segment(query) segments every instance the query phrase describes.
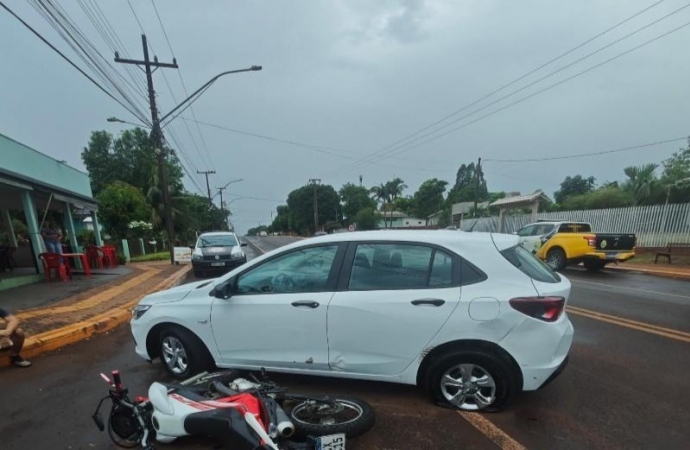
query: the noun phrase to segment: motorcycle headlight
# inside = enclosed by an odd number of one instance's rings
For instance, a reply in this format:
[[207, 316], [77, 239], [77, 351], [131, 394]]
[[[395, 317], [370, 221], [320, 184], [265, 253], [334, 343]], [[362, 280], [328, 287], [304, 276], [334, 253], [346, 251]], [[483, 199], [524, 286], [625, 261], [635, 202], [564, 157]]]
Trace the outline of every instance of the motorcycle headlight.
[[143, 314], [151, 308], [151, 305], [136, 305], [132, 310], [132, 314], [133, 320], [136, 320], [143, 316]]

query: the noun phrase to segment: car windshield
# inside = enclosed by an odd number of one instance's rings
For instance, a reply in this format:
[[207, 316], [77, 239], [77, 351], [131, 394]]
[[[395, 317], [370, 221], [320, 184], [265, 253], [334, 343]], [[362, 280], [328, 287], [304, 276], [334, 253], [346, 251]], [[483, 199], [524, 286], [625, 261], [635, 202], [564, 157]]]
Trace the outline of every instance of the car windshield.
[[530, 252], [519, 245], [502, 251], [501, 254], [514, 266], [531, 278], [537, 281], [549, 283], [556, 283], [560, 281], [560, 276], [556, 273], [548, 266], [541, 261]]
[[239, 245], [237, 240], [234, 235], [211, 235], [209, 236], [204, 236], [200, 237], [197, 243], [197, 247], [201, 248], [212, 247], [233, 247]]

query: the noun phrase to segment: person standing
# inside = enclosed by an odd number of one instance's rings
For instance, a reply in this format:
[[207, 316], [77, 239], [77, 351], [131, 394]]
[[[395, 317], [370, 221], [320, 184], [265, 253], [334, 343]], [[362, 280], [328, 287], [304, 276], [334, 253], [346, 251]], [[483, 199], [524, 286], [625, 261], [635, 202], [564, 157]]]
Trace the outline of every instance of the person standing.
[[17, 367], [25, 368], [33, 365], [28, 361], [24, 360], [20, 355], [20, 353], [24, 344], [25, 336], [24, 331], [19, 326], [20, 323], [18, 318], [0, 306], [0, 318], [4, 320], [7, 324], [6, 329], [0, 331], [0, 339], [4, 340], [8, 339], [11, 341], [10, 354], [10, 359], [13, 365]]

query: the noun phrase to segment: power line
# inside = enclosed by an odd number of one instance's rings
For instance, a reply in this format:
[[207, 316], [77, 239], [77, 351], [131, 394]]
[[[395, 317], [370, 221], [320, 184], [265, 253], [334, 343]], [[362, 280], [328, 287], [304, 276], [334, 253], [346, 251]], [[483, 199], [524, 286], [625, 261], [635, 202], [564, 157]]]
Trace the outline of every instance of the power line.
[[494, 115], [504, 110], [514, 106], [540, 94], [596, 69], [632, 52], [652, 43], [660, 39], [678, 31], [690, 25], [690, 21], [686, 23], [617, 55], [573, 75], [549, 86], [519, 99], [518, 100], [471, 121], [463, 124], [439, 135], [434, 136], [427, 140], [408, 148], [403, 149], [388, 156], [394, 156], [398, 154], [403, 153], [433, 141], [454, 132]]
[[[345, 154], [346, 150], [339, 149], [298, 142], [245, 131], [227, 127], [202, 121], [196, 121], [182, 117], [182, 121], [190, 121], [199, 124], [239, 134], [266, 140], [285, 144], [304, 148], [321, 153], [326, 154], [353, 161], [359, 158]], [[408, 167], [376, 162], [370, 164], [386, 167], [408, 170], [427, 172], [437, 172], [439, 169], [434, 169], [418, 167]], [[408, 159], [409, 161], [420, 162], [424, 161], [413, 159]]]
[[400, 140], [381, 149], [361, 161], [366, 163], [369, 158], [376, 158], [376, 154], [383, 153], [394, 147], [448, 119], [464, 111], [499, 92], [509, 87], [566, 56], [581, 48], [587, 44], [612, 31], [624, 24], [644, 13], [663, 2], [665, 0], [660, 0], [647, 7], [600, 33], [565, 52], [534, 69], [528, 72], [506, 84], [496, 89], [482, 97], [468, 104], [448, 115], [422, 128]]
[[484, 162], [513, 163], [536, 162], [569, 159], [593, 156], [616, 153], [635, 150], [648, 147], [661, 145], [679, 141], [684, 141], [688, 139], [686, 135], [685, 137], [676, 138], [660, 141], [633, 146], [609, 150], [595, 152], [548, 157], [535, 158], [517, 159], [493, 159], [487, 158]]
[[59, 50], [48, 41], [39, 33], [15, 13], [0, 0], [0, 5], [6, 10], [50, 48], [77, 70], [103, 92], [130, 113], [144, 123], [148, 123], [136, 112], [132, 110], [131, 106], [128, 107], [125, 103], [117, 98], [107, 90]]
[[[173, 49], [164, 24], [156, 6], [154, 0], [151, 0], [153, 8], [158, 20], [171, 54], [174, 58], [175, 54]], [[197, 123], [196, 127], [208, 160], [207, 161], [210, 167], [214, 165], [212, 158], [201, 130]], [[200, 149], [186, 122], [185, 125], [189, 134], [198, 153], [203, 157]], [[178, 75], [184, 91], [185, 97], [189, 96], [181, 70], [178, 70]], [[166, 83], [175, 103], [178, 103], [168, 82], [167, 77], [164, 77]], [[196, 115], [194, 109], [190, 105], [190, 110], [194, 119], [196, 120]]]
[[58, 3], [51, 0], [28, 0], [31, 5], [48, 23], [74, 51], [77, 55], [106, 85], [110, 85], [119, 95], [123, 101], [129, 104], [133, 109], [139, 113], [138, 118], [146, 123], [145, 116], [140, 105], [133, 100], [127, 92], [127, 87], [120, 84], [115, 78], [119, 77], [123, 81], [130, 86], [129, 92], [132, 93], [132, 86], [103, 56], [95, 47]]

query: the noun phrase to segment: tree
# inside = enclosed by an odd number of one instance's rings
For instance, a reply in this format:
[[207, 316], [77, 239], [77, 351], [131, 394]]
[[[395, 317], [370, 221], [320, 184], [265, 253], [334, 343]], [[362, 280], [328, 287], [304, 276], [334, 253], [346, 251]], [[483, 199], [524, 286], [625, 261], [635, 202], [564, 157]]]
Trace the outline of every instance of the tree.
[[286, 232], [290, 231], [290, 224], [289, 209], [286, 205], [282, 205], [277, 207], [277, 215], [275, 216], [271, 225], [271, 229], [274, 231]]
[[561, 205], [562, 210], [573, 210], [600, 209], [624, 207], [633, 205], [635, 201], [633, 197], [629, 192], [614, 186], [605, 186], [585, 194], [572, 196], [566, 199]]
[[661, 184], [663, 188], [663, 203], [668, 198], [669, 202], [676, 203], [687, 202], [690, 197], [690, 138], [688, 148], [681, 149], [673, 154], [672, 157], [663, 162], [664, 169], [662, 175]]
[[583, 178], [580, 174], [573, 177], [567, 176], [560, 185], [560, 189], [554, 193], [554, 197], [557, 203], [562, 203], [569, 197], [586, 194], [594, 190], [595, 182], [595, 178], [593, 177]]
[[634, 199], [636, 205], [641, 205], [646, 203], [652, 194], [653, 187], [657, 182], [655, 171], [658, 166], [657, 164], [650, 163], [640, 166], [632, 166], [624, 168], [624, 172], [628, 179], [624, 184], [625, 190], [629, 192]]
[[343, 214], [348, 221], [348, 222], [352, 222], [356, 214], [361, 210], [365, 208], [375, 208], [377, 202], [369, 196], [369, 191], [364, 187], [350, 183], [346, 183], [339, 191], [340, 198], [343, 204], [342, 208]]
[[[371, 194], [377, 203], [381, 203], [381, 209], [384, 214], [384, 219], [386, 216], [387, 207], [391, 200], [390, 191], [387, 185], [382, 183], [378, 186], [375, 186], [370, 189]], [[387, 227], [386, 219], [384, 221], [385, 227]]]
[[398, 197], [392, 205], [392, 210], [401, 212], [410, 215], [415, 215], [414, 201], [413, 197], [409, 196], [404, 197]]
[[[385, 184], [389, 197], [390, 204], [395, 204], [398, 199], [402, 194], [404, 190], [407, 186], [402, 179], [397, 177], [392, 180]], [[391, 213], [391, 225], [393, 220], [393, 208], [389, 208]]]
[[130, 223], [134, 221], [145, 221], [148, 217], [148, 208], [146, 200], [140, 190], [133, 186], [120, 181], [116, 181], [111, 184], [105, 186], [96, 198], [99, 205], [99, 215], [103, 222], [105, 231], [113, 237], [118, 238], [125, 238], [128, 233]]
[[[456, 175], [456, 180], [454, 185], [449, 192], [446, 202], [447, 206], [451, 206], [456, 203], [474, 201], [475, 197], [478, 202], [488, 201], [488, 191], [486, 181], [480, 166], [479, 171], [474, 163], [468, 164], [462, 164], [459, 168]], [[477, 178], [479, 178], [479, 186], [477, 190]]]
[[452, 212], [450, 207], [445, 207], [441, 212], [438, 219], [438, 225], [443, 228], [448, 227], [452, 222]]
[[[293, 230], [304, 234], [317, 231], [314, 228], [314, 210], [313, 195], [314, 189], [313, 185], [306, 185], [298, 189], [294, 190], [288, 195], [287, 206], [289, 210], [290, 226]], [[317, 185], [318, 217], [319, 224], [324, 224], [333, 221], [335, 217], [335, 213], [340, 203], [340, 197], [334, 188], [329, 185]]]
[[419, 218], [427, 219], [431, 215], [442, 210], [444, 199], [443, 195], [446, 189], [448, 182], [434, 178], [423, 182], [413, 196], [413, 205], [414, 215]]
[[374, 208], [366, 207], [361, 210], [355, 215], [354, 220], [358, 230], [373, 230], [377, 228], [377, 224], [378, 218], [375, 212]]

